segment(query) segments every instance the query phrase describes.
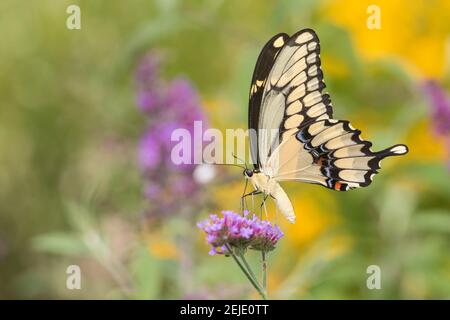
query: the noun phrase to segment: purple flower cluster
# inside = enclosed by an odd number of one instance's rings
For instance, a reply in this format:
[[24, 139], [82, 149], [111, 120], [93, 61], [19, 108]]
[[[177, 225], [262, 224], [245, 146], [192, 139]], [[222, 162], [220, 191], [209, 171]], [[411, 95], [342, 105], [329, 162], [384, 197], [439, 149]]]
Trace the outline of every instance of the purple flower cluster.
[[431, 80], [424, 83], [424, 90], [428, 97], [429, 97], [433, 121], [436, 133], [440, 135], [448, 135], [450, 132], [450, 98], [443, 89], [437, 82]]
[[211, 246], [210, 254], [227, 254], [226, 245], [243, 250], [248, 248], [266, 252], [274, 249], [278, 241], [283, 235], [280, 229], [277, 225], [271, 225], [270, 221], [261, 220], [254, 214], [250, 219], [248, 211], [244, 211], [244, 216], [232, 211], [222, 211], [222, 216], [221, 218], [214, 214], [210, 215], [209, 219], [202, 222], [198, 223], [198, 227], [203, 230], [206, 234], [207, 241]]
[[[139, 109], [147, 117], [147, 127], [138, 144], [138, 162], [144, 177], [144, 195], [154, 204], [151, 214], [155, 215], [164, 211], [172, 211], [177, 209], [177, 204], [181, 203], [183, 198], [190, 199], [199, 191], [199, 184], [192, 178], [196, 166], [187, 164], [179, 165], [174, 164], [171, 159], [171, 152], [176, 142], [171, 141], [172, 132], [176, 129], [186, 129], [193, 137], [194, 121], [202, 121], [202, 126], [205, 127], [206, 117], [202, 110], [201, 103], [196, 91], [188, 80], [184, 78], [176, 78], [168, 82], [164, 81], [160, 75], [161, 58], [154, 54], [148, 54], [141, 59], [135, 72], [135, 80], [137, 88], [136, 103]], [[193, 159], [194, 152], [192, 149], [191, 154]]]

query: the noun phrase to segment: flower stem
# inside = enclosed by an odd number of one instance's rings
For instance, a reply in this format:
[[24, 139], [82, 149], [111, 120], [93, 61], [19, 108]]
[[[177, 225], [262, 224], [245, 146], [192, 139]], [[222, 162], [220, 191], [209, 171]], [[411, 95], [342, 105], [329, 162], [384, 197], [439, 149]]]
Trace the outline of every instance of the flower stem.
[[265, 293], [267, 294], [267, 265], [266, 252], [264, 251], [262, 251], [262, 276], [263, 274], [262, 281], [262, 286]]
[[[233, 258], [243, 272], [251, 283], [265, 301], [267, 298], [265, 293], [261, 288], [259, 284], [256, 279], [254, 279], [246, 268], [238, 258], [235, 254], [231, 247], [227, 244], [225, 246], [230, 253]], [[251, 268], [250, 271], [251, 273]]]
[[243, 262], [248, 272], [255, 282], [258, 282], [257, 278], [252, 270], [252, 269], [246, 260], [242, 252], [239, 252], [239, 256]]

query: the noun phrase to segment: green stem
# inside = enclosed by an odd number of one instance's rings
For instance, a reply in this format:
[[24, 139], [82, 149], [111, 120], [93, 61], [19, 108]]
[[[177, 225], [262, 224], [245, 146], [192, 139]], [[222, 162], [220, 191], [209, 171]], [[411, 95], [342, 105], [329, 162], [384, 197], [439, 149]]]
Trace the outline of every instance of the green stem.
[[266, 252], [264, 251], [262, 251], [262, 271], [263, 275], [262, 284], [264, 292], [267, 293], [267, 265]]
[[252, 269], [246, 260], [242, 252], [239, 252], [239, 256], [243, 262], [246, 268], [250, 275], [256, 283], [257, 282], [258, 282], [257, 278]]
[[231, 255], [242, 271], [246, 276], [251, 283], [261, 296], [265, 301], [267, 298], [264, 292], [261, 288], [257, 281], [251, 276], [249, 272], [238, 258], [234, 253], [231, 247], [227, 244], [225, 245], [228, 251]]

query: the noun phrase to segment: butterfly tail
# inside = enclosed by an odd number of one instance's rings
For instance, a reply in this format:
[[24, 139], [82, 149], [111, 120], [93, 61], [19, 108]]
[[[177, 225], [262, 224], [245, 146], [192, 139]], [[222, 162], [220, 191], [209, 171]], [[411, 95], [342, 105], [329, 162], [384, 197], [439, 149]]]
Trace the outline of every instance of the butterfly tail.
[[386, 158], [384, 157], [393, 156], [398, 156], [402, 155], [407, 154], [409, 150], [407, 146], [402, 144], [398, 144], [391, 147], [378, 152], [374, 153], [377, 157], [380, 160]]

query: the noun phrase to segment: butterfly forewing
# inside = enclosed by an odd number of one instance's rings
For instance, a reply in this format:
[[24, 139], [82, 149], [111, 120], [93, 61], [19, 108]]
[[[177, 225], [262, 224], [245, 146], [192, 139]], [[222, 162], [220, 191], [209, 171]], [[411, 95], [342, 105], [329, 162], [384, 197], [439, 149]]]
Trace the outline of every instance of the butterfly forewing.
[[259, 158], [261, 163], [266, 163], [271, 153], [285, 138], [294, 133], [304, 124], [319, 118], [325, 119], [331, 117], [332, 111], [328, 95], [322, 95], [321, 91], [325, 86], [322, 72], [320, 68], [320, 47], [318, 38], [314, 31], [307, 29], [295, 34], [289, 38], [277, 56], [264, 87], [262, 96], [258, 126], [261, 130], [258, 142]]
[[255, 68], [250, 89], [249, 104], [249, 114], [248, 125], [251, 130], [250, 137], [250, 145], [252, 160], [257, 170], [260, 166], [260, 162], [258, 154], [258, 126], [260, 115], [260, 111], [263, 94], [266, 81], [275, 61], [277, 55], [283, 47], [289, 36], [283, 33], [280, 33], [271, 38], [266, 44], [259, 55]]

